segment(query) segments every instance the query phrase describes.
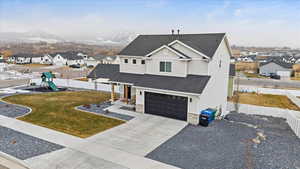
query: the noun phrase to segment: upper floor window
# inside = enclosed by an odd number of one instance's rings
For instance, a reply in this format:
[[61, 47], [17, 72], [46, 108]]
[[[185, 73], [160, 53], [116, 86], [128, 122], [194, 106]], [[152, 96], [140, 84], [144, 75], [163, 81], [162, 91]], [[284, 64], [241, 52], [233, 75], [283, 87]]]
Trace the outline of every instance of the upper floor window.
[[124, 63], [128, 63], [128, 59], [124, 59]]
[[134, 64], [136, 64], [136, 59], [133, 59], [132, 62]]
[[160, 72], [171, 72], [172, 68], [172, 66], [171, 62], [167, 62], [164, 61], [160, 62]]
[[145, 64], [145, 60], [141, 60], [141, 64]]

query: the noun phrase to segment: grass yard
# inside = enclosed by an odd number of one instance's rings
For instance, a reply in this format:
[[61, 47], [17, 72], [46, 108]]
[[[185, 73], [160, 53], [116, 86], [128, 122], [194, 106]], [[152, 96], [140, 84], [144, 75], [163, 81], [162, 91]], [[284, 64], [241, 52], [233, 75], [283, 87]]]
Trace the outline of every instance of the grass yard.
[[[262, 94], [252, 93], [238, 93], [239, 97], [239, 103], [246, 104], [250, 104], [259, 106], [272, 107], [276, 107], [280, 108], [293, 110], [300, 111], [300, 108], [294, 104], [291, 100], [288, 99], [288, 97], [281, 95]], [[238, 99], [237, 95], [235, 95], [228, 101], [236, 102], [237, 97]]]
[[28, 122], [45, 127], [66, 133], [83, 138], [85, 138], [110, 128], [114, 127], [123, 123], [123, 121], [89, 113], [80, 111], [73, 108], [80, 105], [95, 103], [106, 101], [111, 97], [109, 93], [89, 91], [80, 91], [78, 92], [58, 92], [38, 94], [17, 95], [4, 98], [3, 100], [8, 102], [27, 106], [32, 108], [32, 113], [17, 119]]
[[262, 76], [258, 74], [254, 73], [243, 72], [246, 77], [249, 78], [267, 78], [269, 77]]
[[30, 64], [24, 64], [24, 66], [32, 68], [44, 67], [51, 66], [50, 64], [37, 64], [34, 63]]

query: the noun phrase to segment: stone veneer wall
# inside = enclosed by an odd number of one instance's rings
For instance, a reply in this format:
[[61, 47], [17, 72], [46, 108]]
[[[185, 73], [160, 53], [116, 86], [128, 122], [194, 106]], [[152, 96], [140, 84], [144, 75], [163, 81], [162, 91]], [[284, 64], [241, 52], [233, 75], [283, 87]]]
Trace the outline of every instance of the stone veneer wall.
[[144, 113], [144, 105], [142, 104], [136, 104], [136, 112], [143, 113]]
[[198, 125], [199, 123], [199, 114], [192, 113], [188, 113], [187, 118], [187, 122], [191, 124]]

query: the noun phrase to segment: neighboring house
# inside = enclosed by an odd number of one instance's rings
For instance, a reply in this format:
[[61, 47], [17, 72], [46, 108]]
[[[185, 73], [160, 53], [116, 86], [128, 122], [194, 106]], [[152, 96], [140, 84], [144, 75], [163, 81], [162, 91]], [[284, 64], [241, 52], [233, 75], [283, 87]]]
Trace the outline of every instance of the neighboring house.
[[30, 54], [21, 53], [13, 55], [8, 58], [8, 62], [12, 62], [18, 64], [28, 64], [32, 63], [41, 64], [52, 64], [52, 57], [50, 55], [46, 54], [47, 55], [35, 54]]
[[53, 56], [53, 64], [56, 65], [83, 65], [84, 63], [84, 57], [77, 54], [78, 53], [72, 52], [65, 52], [63, 53], [59, 53], [53, 54], [54, 58]]
[[98, 55], [93, 56], [89, 56], [85, 61], [86, 66], [91, 66], [95, 67], [100, 63], [102, 63], [102, 60], [106, 57], [108, 56], [98, 54]]
[[196, 34], [164, 35], [140, 35], [120, 52], [119, 55], [121, 61], [120, 65], [108, 64], [100, 64], [89, 74], [88, 78], [96, 79], [105, 83], [111, 83], [112, 87], [112, 100], [114, 100], [114, 86], [119, 84], [120, 94], [120, 100], [134, 105], [137, 112], [158, 115], [181, 120], [188, 121], [189, 123], [198, 124], [199, 115], [202, 110], [209, 108], [217, 109], [219, 114], [226, 115], [226, 111], [228, 91], [229, 67], [231, 54], [231, 50], [225, 33], [217, 33], [215, 34]]
[[290, 63], [286, 63], [282, 61], [276, 60], [271, 60], [266, 62], [260, 63], [259, 72], [261, 75], [265, 75], [276, 74], [280, 76], [282, 78], [289, 78], [291, 76], [292, 72], [292, 65], [294, 65]]
[[0, 59], [0, 72], [4, 72], [6, 70], [7, 64], [6, 64], [4, 59]]
[[88, 66], [94, 66], [94, 67], [98, 64], [120, 64], [120, 58], [117, 56], [112, 56], [100, 55], [97, 55], [93, 56], [87, 57], [89, 58], [85, 60], [85, 64]]
[[8, 62], [12, 62], [18, 64], [28, 64], [32, 63], [32, 58], [39, 57], [41, 57], [33, 54], [19, 53], [17, 54], [15, 54], [11, 56], [8, 58]]
[[103, 64], [120, 64], [120, 58], [117, 56], [106, 56], [102, 61]]

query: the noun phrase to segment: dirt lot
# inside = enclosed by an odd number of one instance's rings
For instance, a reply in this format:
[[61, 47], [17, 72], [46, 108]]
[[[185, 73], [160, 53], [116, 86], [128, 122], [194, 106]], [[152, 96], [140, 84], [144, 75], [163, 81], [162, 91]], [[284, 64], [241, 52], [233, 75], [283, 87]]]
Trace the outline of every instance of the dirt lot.
[[39, 73], [46, 72], [50, 71], [56, 74], [57, 74], [57, 78], [66, 78], [70, 79], [77, 78], [86, 77], [91, 70], [91, 69], [80, 68], [78, 69], [70, 68], [66, 66], [54, 66], [56, 65], [50, 66], [37, 66], [19, 65], [13, 65], [8, 68], [11, 70], [15, 70], [19, 72], [24, 73], [28, 72], [30, 73], [34, 72]]

